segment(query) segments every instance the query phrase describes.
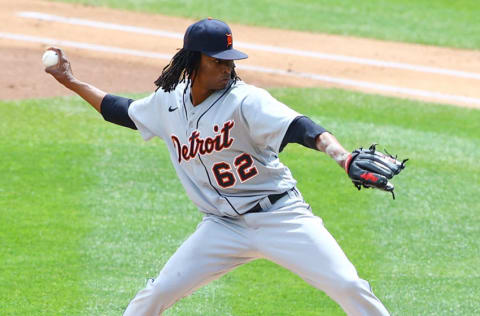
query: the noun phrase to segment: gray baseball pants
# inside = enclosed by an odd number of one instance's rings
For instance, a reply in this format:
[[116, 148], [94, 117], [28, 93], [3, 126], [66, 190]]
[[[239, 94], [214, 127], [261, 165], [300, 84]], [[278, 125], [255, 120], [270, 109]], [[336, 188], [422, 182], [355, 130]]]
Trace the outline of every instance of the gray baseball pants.
[[124, 316], [157, 316], [182, 298], [189, 295], [202, 286], [220, 277], [238, 266], [259, 258], [264, 258], [276, 263], [295, 273], [311, 285], [323, 291], [341, 306], [348, 315], [389, 315], [388, 311], [373, 293], [367, 281], [360, 279], [355, 269], [337, 243], [324, 226], [321, 218], [315, 216], [299, 194], [292, 192], [261, 212], [246, 214], [236, 218], [230, 218], [211, 215], [206, 215], [195, 231], [180, 247], [168, 261], [155, 280], [150, 280], [145, 288], [138, 292], [125, 311]]

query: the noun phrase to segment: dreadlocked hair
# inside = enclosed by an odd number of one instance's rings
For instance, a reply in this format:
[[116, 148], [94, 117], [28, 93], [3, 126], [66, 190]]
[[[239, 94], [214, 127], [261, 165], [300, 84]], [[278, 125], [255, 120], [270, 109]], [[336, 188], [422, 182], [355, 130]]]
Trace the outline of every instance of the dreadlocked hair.
[[168, 65], [164, 67], [161, 74], [158, 79], [154, 82], [157, 88], [162, 88], [165, 92], [169, 92], [175, 89], [179, 82], [183, 82], [186, 78], [190, 78], [195, 69], [197, 68], [200, 62], [201, 55], [199, 52], [187, 51], [182, 48], [175, 54]]
[[[198, 67], [200, 63], [201, 56], [200, 52], [185, 50], [182, 48], [175, 54], [168, 65], [164, 67], [160, 76], [154, 83], [157, 87], [157, 89], [162, 88], [166, 92], [173, 91], [180, 82], [186, 81], [186, 79], [192, 79], [192, 75]], [[235, 81], [240, 79], [237, 75], [234, 68], [232, 69], [231, 78]]]

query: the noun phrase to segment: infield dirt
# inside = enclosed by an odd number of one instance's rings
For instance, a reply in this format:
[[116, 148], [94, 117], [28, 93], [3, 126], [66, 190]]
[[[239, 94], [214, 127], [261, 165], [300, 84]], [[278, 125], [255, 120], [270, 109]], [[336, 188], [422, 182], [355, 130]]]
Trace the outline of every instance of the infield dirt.
[[[476, 74], [479, 78], [473, 78], [382, 66], [281, 53], [260, 51], [254, 48], [240, 48], [250, 56], [248, 60], [238, 61], [237, 65], [264, 67], [285, 72], [284, 74], [270, 74], [255, 70], [239, 69], [239, 75], [247, 82], [263, 87], [337, 87], [371, 93], [404, 97], [480, 108], [480, 52], [475, 51], [339, 36], [253, 27], [229, 23], [233, 31], [234, 43], [239, 42], [273, 46], [324, 54], [337, 55], [465, 72]], [[0, 90], [3, 100], [73, 95], [42, 70], [41, 55], [48, 44], [9, 38], [12, 34], [17, 35], [77, 42], [172, 55], [183, 45], [181, 39], [136, 33], [21, 17], [18, 13], [27, 11], [45, 13], [58, 16], [83, 19], [162, 30], [182, 34], [193, 21], [188, 19], [86, 6], [33, 0], [0, 0], [0, 14], [3, 24], [0, 34], [1, 67]], [[120, 93], [153, 91], [153, 83], [168, 60], [68, 47], [63, 47], [70, 59], [74, 73], [79, 79], [93, 84], [106, 91]], [[434, 93], [479, 99], [479, 103], [460, 101], [444, 101], [434, 96], [415, 96], [352, 85], [348, 86], [294, 76], [298, 73], [305, 73], [418, 90]]]

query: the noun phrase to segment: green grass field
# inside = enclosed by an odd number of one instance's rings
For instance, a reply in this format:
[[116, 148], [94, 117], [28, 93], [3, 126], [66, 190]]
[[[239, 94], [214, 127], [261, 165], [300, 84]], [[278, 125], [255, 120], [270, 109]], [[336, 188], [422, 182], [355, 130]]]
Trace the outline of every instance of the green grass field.
[[232, 22], [278, 28], [376, 38], [380, 39], [473, 49], [480, 49], [480, 24], [478, 18], [480, 11], [480, 1], [474, 0], [370, 0], [366, 1], [348, 0], [229, 0], [222, 1], [212, 0], [111, 0], [56, 0], [61, 1], [103, 6], [186, 17], [198, 19], [210, 16]]
[[[172, 253], [195, 227], [201, 216], [186, 196], [175, 174], [164, 145], [159, 139], [145, 144], [136, 132], [104, 122], [96, 112], [78, 98], [0, 102], [0, 219], [1, 260], [0, 285], [0, 315], [120, 315], [134, 294], [143, 287], [146, 279], [155, 276]], [[407, 169], [395, 179], [398, 200], [393, 201], [388, 193], [370, 190], [357, 191], [340, 168], [323, 154], [295, 145], [289, 145], [280, 157], [290, 167], [305, 197], [341, 245], [362, 276], [370, 281], [375, 291], [394, 315], [478, 315], [480, 290], [479, 253], [480, 158], [479, 111], [361, 94], [331, 89], [279, 89], [271, 91], [276, 97], [330, 129], [349, 148], [377, 142], [391, 151], [411, 159]], [[343, 315], [335, 303], [288, 271], [266, 261], [260, 260], [241, 267], [176, 304], [166, 315]]]

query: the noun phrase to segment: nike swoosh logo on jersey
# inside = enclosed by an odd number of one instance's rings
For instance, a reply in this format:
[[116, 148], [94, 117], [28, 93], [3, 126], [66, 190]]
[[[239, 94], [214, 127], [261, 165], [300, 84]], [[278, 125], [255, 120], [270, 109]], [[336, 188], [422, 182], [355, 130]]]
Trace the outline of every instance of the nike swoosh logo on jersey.
[[173, 108], [172, 107], [171, 105], [168, 109], [170, 113], [171, 112], [172, 112], [178, 109], [178, 106]]

